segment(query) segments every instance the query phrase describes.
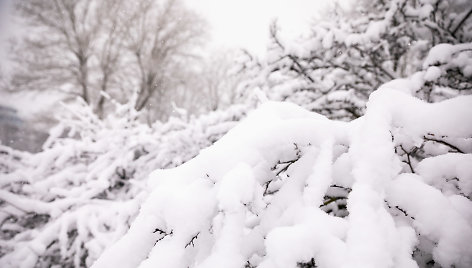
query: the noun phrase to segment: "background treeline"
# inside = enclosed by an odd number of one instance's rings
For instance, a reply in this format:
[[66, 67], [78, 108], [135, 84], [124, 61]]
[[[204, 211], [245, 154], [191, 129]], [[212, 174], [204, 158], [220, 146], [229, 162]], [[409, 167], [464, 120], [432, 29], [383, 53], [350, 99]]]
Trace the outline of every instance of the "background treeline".
[[138, 94], [134, 106], [137, 111], [144, 111], [142, 116], [149, 124], [157, 120], [166, 120], [172, 113], [174, 104], [178, 107], [183, 107], [191, 113], [196, 114], [216, 109], [223, 104], [227, 105], [233, 96], [218, 91], [232, 92], [238, 71], [232, 69], [231, 63], [234, 57], [231, 52], [221, 51], [202, 56], [201, 52], [208, 39], [208, 27], [203, 19], [189, 9], [180, 0], [142, 0], [133, 2], [120, 0], [51, 0], [45, 1], [25, 0], [13, 2], [15, 17], [23, 33], [16, 34], [17, 38], [11, 42], [10, 75], [4, 82], [2, 89], [11, 91], [28, 90], [42, 91], [46, 94], [62, 93], [66, 100], [78, 98], [87, 103], [101, 119], [113, 109], [110, 99], [123, 103], [130, 101], [132, 94]]

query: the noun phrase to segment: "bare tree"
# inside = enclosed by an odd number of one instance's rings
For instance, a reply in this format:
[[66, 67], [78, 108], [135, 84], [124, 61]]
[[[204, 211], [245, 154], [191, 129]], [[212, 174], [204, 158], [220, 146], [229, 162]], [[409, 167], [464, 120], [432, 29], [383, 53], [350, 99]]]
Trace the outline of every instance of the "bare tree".
[[135, 1], [113, 0], [23, 0], [16, 4], [17, 9], [28, 26], [29, 32], [21, 46], [16, 47], [15, 57], [20, 66], [14, 76], [12, 87], [16, 89], [56, 90], [65, 92], [70, 96], [78, 96], [91, 106], [100, 117], [104, 116], [106, 103], [105, 94], [122, 101], [127, 101], [132, 92], [139, 92], [135, 107], [139, 111], [152, 102], [153, 108], [160, 108], [159, 113], [163, 113], [163, 106], [170, 94], [169, 90], [185, 80], [181, 75], [189, 62], [191, 47], [199, 42], [202, 32], [202, 22], [197, 15], [187, 10], [179, 0], [145, 0]]
[[238, 67], [239, 67], [235, 59], [238, 59], [240, 55], [235, 51], [222, 50], [209, 56], [202, 68], [201, 73], [201, 82], [203, 102], [205, 105], [207, 110], [211, 110], [213, 111], [224, 107], [234, 103], [236, 95], [236, 90], [238, 86], [244, 78], [243, 73], [239, 72]]
[[152, 0], [144, 0], [135, 4], [135, 9], [136, 19], [128, 34], [129, 48], [133, 55], [139, 71], [139, 79], [138, 98], [135, 107], [137, 110], [141, 110], [153, 100], [157, 106], [163, 105], [163, 101], [168, 93], [169, 88], [176, 86], [183, 81], [179, 76], [179, 69], [184, 68], [184, 65], [188, 65], [193, 55], [189, 53], [191, 46], [196, 44], [201, 40], [203, 29], [203, 22], [193, 13], [182, 7], [182, 2], [175, 0], [168, 0], [162, 3], [158, 3]]
[[124, 67], [123, 65], [124, 61], [123, 56], [126, 53], [125, 48], [125, 38], [131, 24], [130, 18], [122, 12], [124, 0], [110, 0], [106, 1], [101, 1], [99, 6], [100, 14], [104, 15], [102, 22], [103, 29], [101, 33], [103, 37], [101, 40], [101, 45], [96, 52], [100, 76], [98, 84], [98, 88], [100, 92], [95, 110], [99, 117], [103, 117], [104, 113], [105, 95], [109, 90], [109, 88], [117, 88], [123, 81], [123, 75], [122, 75]]
[[90, 70], [91, 66], [90, 59], [93, 53], [93, 42], [97, 37], [100, 23], [93, 7], [92, 0], [25, 0], [17, 3], [17, 8], [32, 28], [28, 29], [29, 33], [23, 42], [23, 46], [17, 56], [24, 71], [16, 74], [13, 81], [13, 86], [18, 87], [37, 89], [55, 89], [63, 91], [79, 96], [87, 103], [91, 103], [90, 88]]

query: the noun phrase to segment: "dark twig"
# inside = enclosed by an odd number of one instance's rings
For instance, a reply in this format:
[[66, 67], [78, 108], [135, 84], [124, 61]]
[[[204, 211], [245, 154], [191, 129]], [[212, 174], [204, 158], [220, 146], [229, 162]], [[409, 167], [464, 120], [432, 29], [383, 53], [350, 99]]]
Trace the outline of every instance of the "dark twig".
[[[412, 220], [416, 220], [415, 219], [414, 217], [409, 215], [406, 211], [406, 210], [403, 209], [398, 206], [395, 206], [394, 208], [401, 212], [402, 212], [403, 215], [412, 219]], [[392, 209], [392, 205], [391, 207], [390, 205], [385, 199], [385, 202], [388, 208]]]
[[341, 196], [339, 197], [331, 197], [320, 205], [320, 208], [328, 205], [329, 204], [338, 200], [347, 199], [347, 197]]
[[415, 173], [415, 171], [411, 163], [410, 154], [411, 152], [406, 151], [403, 147], [401, 144], [400, 147], [404, 153], [405, 153], [407, 157], [407, 161], [402, 161], [408, 164], [410, 169], [412, 173]]
[[186, 244], [185, 248], [186, 248], [191, 245], [192, 245], [193, 248], [194, 246], [194, 239], [195, 241], [198, 237], [200, 233], [199, 231], [197, 234], [192, 237], [190, 241]]
[[295, 163], [298, 159], [291, 161], [287, 164], [286, 163], [285, 167], [280, 170], [276, 173], [276, 176], [278, 176], [283, 172], [287, 171], [288, 169], [291, 165], [291, 164]]
[[429, 141], [433, 141], [447, 146], [460, 153], [465, 153], [462, 150], [455, 146], [443, 140], [441, 140], [437, 139], [424, 136], [424, 140]]
[[166, 237], [170, 235], [173, 235], [173, 231], [172, 229], [170, 233], [168, 233], [160, 229], [156, 228], [153, 232], [153, 233], [157, 233], [162, 235], [162, 237], [160, 237], [160, 238], [156, 240], [155, 244], [156, 244], [160, 241]]
[[456, 32], [457, 32], [466, 20], [468, 19], [471, 14], [472, 16], [472, 9], [471, 9], [458, 24], [454, 30], [453, 29], [452, 36], [456, 37], [455, 36]]
[[330, 187], [343, 189], [347, 191], [348, 193], [352, 191], [352, 189], [350, 188], [345, 187], [338, 185], [334, 184], [330, 186]]

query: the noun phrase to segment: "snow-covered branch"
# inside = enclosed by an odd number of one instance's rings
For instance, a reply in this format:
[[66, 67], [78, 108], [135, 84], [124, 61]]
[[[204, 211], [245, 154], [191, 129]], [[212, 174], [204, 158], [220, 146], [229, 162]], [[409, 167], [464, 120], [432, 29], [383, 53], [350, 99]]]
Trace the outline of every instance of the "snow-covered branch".
[[[398, 90], [382, 88], [370, 96], [365, 116], [349, 123], [332, 121], [289, 103], [266, 103], [210, 148], [204, 150], [195, 158], [175, 169], [156, 171], [149, 176], [153, 189], [127, 234], [103, 254], [93, 267], [246, 267], [311, 267], [308, 263], [316, 263], [316, 267], [425, 267], [427, 263], [436, 263], [444, 267], [469, 267], [472, 263], [472, 250], [467, 246], [472, 237], [472, 228], [470, 215], [472, 186], [470, 165], [472, 126], [467, 123], [472, 112], [472, 96], [462, 96], [431, 105]], [[418, 146], [425, 142], [423, 137], [430, 134], [453, 138], [469, 144], [462, 153], [448, 153], [440, 150], [440, 143], [424, 150], [429, 156], [411, 164], [417, 172], [413, 174], [402, 162], [402, 155], [396, 153], [395, 147], [399, 144], [414, 144]], [[278, 167], [287, 162], [290, 166], [279, 173]], [[265, 191], [268, 182], [278, 191]], [[299, 160], [293, 148], [294, 143], [299, 149]]]

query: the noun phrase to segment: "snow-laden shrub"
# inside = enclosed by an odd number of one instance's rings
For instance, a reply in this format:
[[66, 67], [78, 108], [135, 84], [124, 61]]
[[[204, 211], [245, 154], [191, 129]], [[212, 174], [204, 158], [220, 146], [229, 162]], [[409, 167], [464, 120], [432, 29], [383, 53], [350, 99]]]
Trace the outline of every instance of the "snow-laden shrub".
[[[273, 31], [274, 45], [268, 62], [261, 64], [250, 62], [246, 65], [255, 69], [256, 83], [270, 99], [290, 101], [332, 118], [351, 119], [367, 114], [351, 123], [336, 122], [288, 103], [268, 103], [220, 141], [191, 160], [200, 150], [212, 144], [241, 118], [248, 108], [238, 106], [191, 120], [177, 119], [150, 127], [138, 123], [136, 113], [129, 105], [119, 106], [116, 116], [100, 121], [85, 107], [66, 113], [41, 153], [33, 155], [0, 147], [0, 267], [89, 267], [104, 250], [125, 234], [97, 263], [97, 267], [347, 267], [471, 267], [471, 252], [467, 244], [471, 239], [471, 157], [472, 150], [471, 97], [463, 96], [471, 91], [472, 50], [466, 1], [395, 0], [391, 1], [371, 1], [373, 5], [360, 5], [362, 16], [317, 25], [312, 38], [293, 46], [277, 39], [277, 32]], [[156, 168], [171, 168], [188, 161], [179, 168], [154, 172], [148, 185], [144, 179]], [[416, 96], [428, 102], [444, 101], [429, 105], [408, 95]], [[382, 88], [370, 97], [369, 106], [365, 107], [369, 94], [378, 88]], [[137, 217], [139, 206], [147, 199]]]
[[[339, 10], [325, 19], [317, 22], [311, 28], [311, 35], [294, 40], [286, 39], [275, 25], [271, 29], [271, 43], [266, 57], [258, 63], [247, 64], [248, 72], [253, 73], [254, 78], [247, 86], [246, 90], [251, 91], [256, 86], [265, 92], [270, 100], [293, 102], [311, 111], [317, 112], [334, 119], [351, 120], [363, 115], [369, 95], [381, 85], [394, 79], [408, 77], [418, 71], [427, 71], [427, 66], [422, 65], [430, 49], [440, 44], [458, 45], [462, 44], [469, 47], [460, 53], [471, 55], [470, 44], [472, 40], [472, 13], [470, 1], [464, 0], [372, 0], [367, 1], [356, 1], [355, 8], [348, 13]], [[439, 101], [450, 95], [470, 94], [472, 87], [470, 70], [464, 70], [456, 65], [443, 65], [439, 63], [438, 69], [431, 73], [434, 77], [436, 73], [443, 78], [425, 84], [417, 96], [429, 102]], [[459, 63], [462, 56], [456, 55]]]
[[[93, 268], [120, 267], [158, 267], [162, 268], [213, 267], [239, 268], [244, 267], [275, 268], [306, 267], [472, 267], [472, 164], [472, 125], [469, 120], [472, 113], [472, 96], [462, 96], [432, 104], [419, 100], [402, 87], [396, 88], [392, 82], [370, 96], [365, 115], [349, 123], [332, 120], [289, 103], [267, 102], [212, 146], [202, 151], [197, 157], [174, 169], [158, 170], [151, 174], [149, 183], [152, 191], [126, 235], [104, 253]], [[417, 82], [424, 73], [411, 77], [410, 84]]]
[[51, 131], [51, 136], [45, 144], [43, 151], [37, 154], [29, 154], [13, 150], [7, 147], [0, 147], [0, 228], [0, 267], [89, 267], [98, 257], [104, 249], [124, 234], [137, 213], [141, 202], [149, 190], [144, 180], [152, 170], [177, 166], [197, 155], [200, 150], [212, 144], [232, 127], [245, 113], [246, 108], [242, 106], [235, 106], [224, 112], [216, 112], [196, 118], [174, 118], [166, 123], [157, 123], [151, 127], [140, 123], [138, 119], [139, 115], [130, 103], [125, 105], [117, 105], [117, 112], [103, 121], [98, 119], [87, 105], [71, 108], [61, 114], [60, 124]]

